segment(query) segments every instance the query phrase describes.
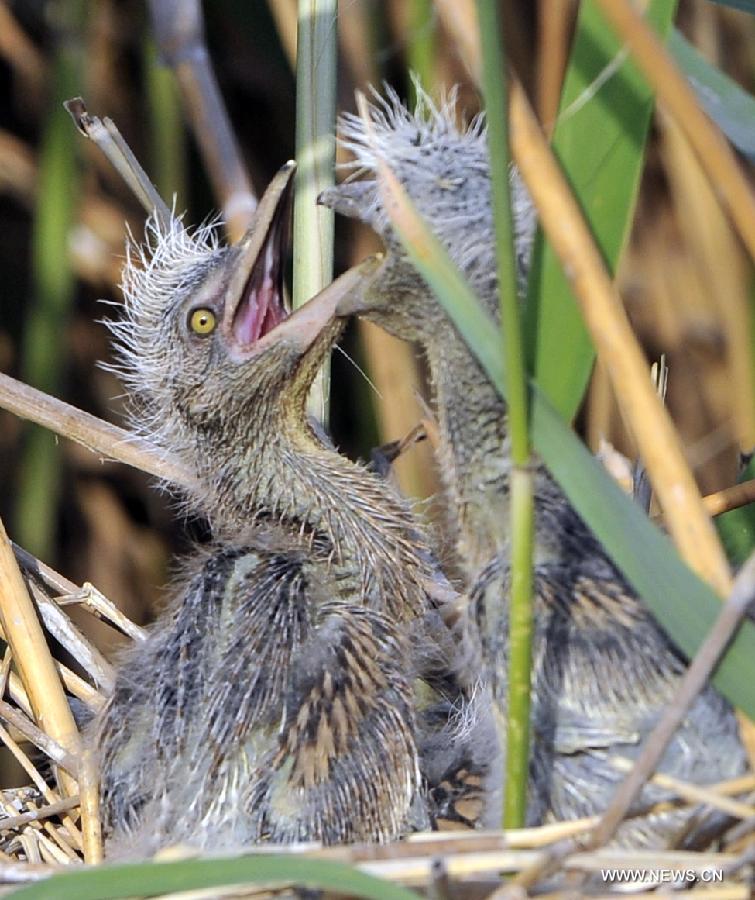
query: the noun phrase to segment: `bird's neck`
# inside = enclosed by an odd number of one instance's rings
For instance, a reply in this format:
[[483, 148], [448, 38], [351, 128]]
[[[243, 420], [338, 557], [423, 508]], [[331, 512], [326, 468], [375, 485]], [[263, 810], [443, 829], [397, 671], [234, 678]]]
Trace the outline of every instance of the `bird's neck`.
[[459, 564], [473, 577], [505, 542], [507, 527], [509, 460], [506, 430], [506, 406], [460, 337], [450, 326], [425, 344], [440, 429], [439, 463], [448, 504], [456, 519]]
[[345, 458], [320, 440], [306, 419], [303, 396], [285, 397], [268, 409], [264, 422], [255, 417], [254, 432], [243, 432], [243, 419], [238, 421], [239, 433], [231, 440], [224, 441], [225, 459], [215, 456], [204, 480], [212, 485], [213, 495], [207, 507], [219, 511], [213, 526], [217, 533], [238, 535], [248, 531], [251, 521], [284, 532], [285, 539], [330, 565], [346, 593], [354, 592], [367, 604], [401, 620], [413, 619], [423, 613], [430, 583], [442, 578], [430, 553], [426, 537], [416, 525], [408, 508], [385, 481]]

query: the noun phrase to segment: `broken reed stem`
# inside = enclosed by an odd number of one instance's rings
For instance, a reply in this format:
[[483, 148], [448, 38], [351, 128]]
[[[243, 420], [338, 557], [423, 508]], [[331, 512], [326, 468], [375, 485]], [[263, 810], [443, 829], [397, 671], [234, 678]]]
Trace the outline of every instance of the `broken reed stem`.
[[162, 229], [168, 229], [171, 216], [170, 211], [112, 120], [108, 118], [103, 119], [89, 114], [82, 97], [76, 97], [64, 102], [64, 106], [81, 134], [93, 141], [100, 149], [148, 214], [154, 214]]
[[[79, 734], [35, 609], [24, 583], [4, 527], [0, 521], [0, 621], [38, 725], [69, 753], [76, 755], [80, 752]], [[57, 771], [57, 779], [62, 793], [70, 796], [77, 790], [75, 780], [63, 771]]]
[[684, 133], [699, 159], [715, 191], [727, 209], [736, 228], [752, 259], [755, 260], [755, 193], [737, 161], [736, 156], [725, 138], [702, 110], [692, 89], [652, 30], [628, 0], [597, 0], [600, 9], [617, 33], [628, 45], [636, 62], [661, 101]]
[[723, 597], [731, 589], [731, 576], [725, 555], [686, 461], [676, 432], [667, 412], [647, 374], [645, 360], [616, 289], [613, 284], [583, 216], [549, 147], [520, 84], [512, 83], [511, 100], [512, 147], [516, 163], [538, 211], [543, 228], [570, 279], [571, 285], [598, 353], [620, 402], [622, 411], [634, 435], [672, 536], [686, 563]]
[[107, 458], [124, 463], [179, 487], [190, 489], [194, 481], [191, 473], [176, 460], [167, 456], [143, 440], [118, 427], [93, 416], [0, 372], [0, 407], [78, 443], [90, 450]]
[[[497, 0], [478, 0], [477, 8], [482, 58], [482, 84], [488, 125], [487, 130], [499, 289], [500, 318], [507, 391], [507, 418], [512, 468], [510, 486], [511, 586], [508, 623], [510, 650], [508, 660], [508, 697], [505, 733], [499, 736], [506, 747], [506, 775], [503, 820], [504, 828], [523, 827], [526, 818], [529, 765], [533, 607], [534, 490], [529, 431], [527, 379], [517, 283], [510, 187], [510, 152], [508, 128], [508, 94], [505, 51], [500, 37], [501, 25]], [[504, 621], [504, 596], [495, 601], [501, 607], [485, 618], [492, 623]]]
[[660, 720], [648, 737], [630, 772], [617, 790], [611, 803], [591, 837], [590, 846], [595, 849], [609, 841], [650, 775], [656, 768], [674, 734], [685, 717], [698, 694], [706, 684], [712, 672], [736, 631], [755, 595], [755, 552], [744, 565], [737, 577], [730, 595], [724, 603], [713, 627], [695, 655], [681, 682], [672, 702], [667, 706]]
[[[334, 212], [317, 204], [317, 197], [326, 189], [333, 186], [335, 178], [335, 149], [337, 66], [337, 0], [298, 0], [298, 19], [296, 78], [296, 171], [293, 216], [293, 307], [299, 308], [333, 280]], [[329, 370], [326, 364], [320, 371], [310, 393], [310, 412], [322, 421], [327, 420]]]
[[221, 204], [225, 227], [232, 242], [239, 240], [249, 227], [257, 202], [211, 65], [205, 39], [204, 24], [200, 0], [150, 0], [149, 7], [154, 34], [161, 58], [174, 72], [182, 94], [184, 107], [189, 119], [215, 194]]

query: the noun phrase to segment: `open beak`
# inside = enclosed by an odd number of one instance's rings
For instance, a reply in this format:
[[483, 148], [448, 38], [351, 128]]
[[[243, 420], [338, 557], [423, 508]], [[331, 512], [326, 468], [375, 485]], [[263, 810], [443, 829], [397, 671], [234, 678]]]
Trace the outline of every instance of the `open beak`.
[[283, 273], [289, 238], [295, 162], [289, 161], [279, 170], [259, 202], [254, 220], [246, 234], [234, 249], [233, 272], [227, 288], [222, 328], [227, 340], [241, 359], [254, 356], [272, 344], [285, 343], [301, 354], [305, 353], [324, 329], [336, 319], [350, 315], [350, 303], [361, 294], [361, 286], [376, 272], [381, 259], [380, 255], [368, 258], [342, 275], [315, 297], [290, 314], [284, 298]]
[[228, 341], [243, 355], [248, 355], [258, 342], [289, 316], [284, 293], [284, 269], [289, 241], [295, 162], [289, 161], [276, 174], [259, 202], [254, 219], [246, 234], [234, 249], [233, 273], [227, 288], [222, 327]]

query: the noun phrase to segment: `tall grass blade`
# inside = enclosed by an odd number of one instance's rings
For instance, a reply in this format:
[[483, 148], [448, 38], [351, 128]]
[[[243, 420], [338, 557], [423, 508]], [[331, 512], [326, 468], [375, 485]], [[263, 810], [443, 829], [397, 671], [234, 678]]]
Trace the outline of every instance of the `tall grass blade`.
[[755, 163], [755, 98], [719, 69], [708, 61], [674, 28], [668, 38], [668, 48], [677, 63], [688, 79], [705, 111], [737, 149]]
[[[299, 307], [331, 282], [333, 270], [334, 212], [316, 204], [317, 195], [335, 182], [335, 157], [337, 29], [337, 0], [299, 0], [298, 14], [296, 114], [296, 157], [298, 166], [295, 187], [293, 230], [293, 304]], [[328, 374], [324, 368], [315, 384], [311, 397], [312, 413], [321, 419], [326, 419]]]
[[[581, 6], [553, 141], [554, 150], [588, 221], [610, 271], [614, 271], [630, 230], [653, 105], [652, 91], [597, 9], [595, 0], [584, 0]], [[529, 284], [525, 331], [534, 378], [557, 409], [569, 422], [575, 415], [584, 395], [594, 360], [594, 351], [567, 279], [555, 253], [538, 233]], [[669, 32], [677, 0], [650, 0], [645, 17], [662, 38]]]
[[124, 900], [135, 896], [146, 897], [172, 892], [206, 889], [232, 885], [259, 884], [284, 886], [294, 884], [312, 890], [324, 890], [371, 900], [417, 900], [418, 894], [338, 863], [286, 855], [252, 855], [238, 858], [100, 866], [86, 871], [76, 871], [59, 875], [22, 888], [8, 895], [16, 900]]

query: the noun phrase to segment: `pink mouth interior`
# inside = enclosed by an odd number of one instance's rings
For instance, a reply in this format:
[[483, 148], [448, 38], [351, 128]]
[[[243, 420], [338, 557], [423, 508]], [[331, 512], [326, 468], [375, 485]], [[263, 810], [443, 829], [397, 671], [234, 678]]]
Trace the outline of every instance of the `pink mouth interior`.
[[288, 316], [288, 311], [284, 305], [282, 268], [283, 264], [283, 242], [284, 222], [276, 221], [272, 226], [263, 248], [251, 271], [232, 321], [232, 330], [235, 340], [242, 346], [249, 347], [270, 332]]

